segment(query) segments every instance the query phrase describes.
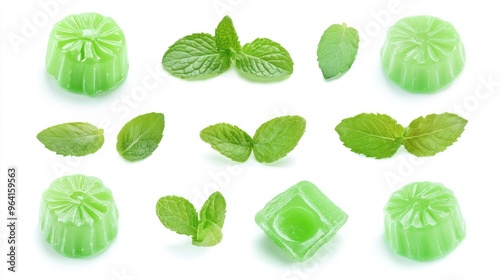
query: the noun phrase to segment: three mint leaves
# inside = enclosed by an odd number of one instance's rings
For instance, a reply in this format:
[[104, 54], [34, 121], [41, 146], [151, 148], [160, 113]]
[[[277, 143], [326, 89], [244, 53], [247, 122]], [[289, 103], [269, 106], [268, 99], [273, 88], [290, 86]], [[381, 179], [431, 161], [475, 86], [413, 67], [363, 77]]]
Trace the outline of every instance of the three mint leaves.
[[252, 150], [257, 161], [263, 163], [272, 163], [284, 157], [295, 148], [305, 131], [306, 123], [305, 119], [299, 116], [281, 116], [273, 119], [264, 123], [257, 129], [253, 138], [249, 136], [246, 132], [236, 126], [225, 123], [221, 123], [209, 126], [203, 129], [200, 133], [200, 138], [205, 142], [211, 145], [212, 147], [223, 155], [237, 162], [245, 162], [249, 157]]
[[234, 61], [237, 69], [243, 76], [253, 78], [269, 80], [279, 80], [289, 77], [293, 72], [293, 62], [288, 51], [278, 43], [266, 38], [259, 38], [250, 43], [245, 44], [242, 48], [232, 21], [230, 17], [225, 16], [215, 30], [215, 36], [205, 33], [197, 33], [183, 37], [170, 46], [163, 56], [162, 62], [163, 68], [175, 76], [184, 79], [203, 79], [216, 76], [228, 70]]
[[405, 128], [399, 124], [394, 119], [387, 115], [383, 114], [371, 114], [363, 113], [343, 120], [335, 128], [343, 144], [354, 152], [378, 159], [392, 157], [402, 144], [407, 151], [416, 156], [423, 157], [432, 156], [443, 151], [454, 143], [461, 135], [468, 121], [454, 113], [431, 114], [424, 117], [420, 117], [412, 121], [409, 126]]
[[192, 237], [192, 244], [198, 246], [213, 246], [218, 244], [222, 239], [222, 228], [224, 223], [226, 212], [226, 203], [224, 198], [220, 192], [214, 192], [205, 202], [200, 211], [199, 216], [193, 204], [186, 199], [178, 196], [166, 196], [159, 199], [156, 205], [156, 214], [163, 225], [167, 228], [179, 234], [187, 235]]

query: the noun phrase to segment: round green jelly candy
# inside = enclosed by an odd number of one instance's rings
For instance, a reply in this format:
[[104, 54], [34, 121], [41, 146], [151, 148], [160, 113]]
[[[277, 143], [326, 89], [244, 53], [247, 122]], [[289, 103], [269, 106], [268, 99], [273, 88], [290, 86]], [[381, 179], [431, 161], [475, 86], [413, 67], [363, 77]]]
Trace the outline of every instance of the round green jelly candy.
[[104, 91], [111, 90], [121, 83], [127, 76], [129, 66], [127, 56], [126, 42], [123, 32], [113, 19], [94, 13], [71, 15], [56, 23], [50, 35], [46, 56], [46, 67], [49, 74], [54, 77], [60, 86], [67, 90], [92, 96]]
[[435, 92], [447, 86], [457, 77], [464, 67], [465, 61], [465, 51], [459, 35], [455, 29], [450, 23], [438, 18], [429, 16], [410, 16], [400, 20], [389, 29], [381, 53], [382, 68], [388, 78], [408, 92], [423, 93]]
[[40, 210], [40, 226], [45, 240], [58, 252], [68, 257], [84, 257], [93, 255], [107, 248], [110, 243], [115, 239], [118, 229], [118, 211], [111, 192], [98, 178], [81, 175], [73, 175], [61, 177], [52, 182], [49, 188], [43, 194]]
[[414, 260], [430, 260], [443, 256], [456, 248], [465, 237], [466, 227], [460, 211], [458, 203], [452, 191], [446, 188], [442, 184], [427, 182], [412, 183], [393, 193], [385, 207], [385, 238], [389, 245], [396, 253]]

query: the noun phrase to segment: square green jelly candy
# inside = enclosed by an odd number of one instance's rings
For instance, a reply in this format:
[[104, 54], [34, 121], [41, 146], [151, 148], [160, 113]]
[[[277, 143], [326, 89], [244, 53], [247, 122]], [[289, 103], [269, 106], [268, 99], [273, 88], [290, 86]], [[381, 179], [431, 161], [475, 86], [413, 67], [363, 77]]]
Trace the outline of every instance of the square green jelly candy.
[[307, 181], [301, 181], [284, 192], [278, 195], [265, 205], [266, 206], [256, 214], [255, 220], [259, 227], [280, 247], [286, 251], [296, 260], [303, 261], [309, 258], [333, 237], [338, 230], [342, 227], [349, 217], [313, 184]]

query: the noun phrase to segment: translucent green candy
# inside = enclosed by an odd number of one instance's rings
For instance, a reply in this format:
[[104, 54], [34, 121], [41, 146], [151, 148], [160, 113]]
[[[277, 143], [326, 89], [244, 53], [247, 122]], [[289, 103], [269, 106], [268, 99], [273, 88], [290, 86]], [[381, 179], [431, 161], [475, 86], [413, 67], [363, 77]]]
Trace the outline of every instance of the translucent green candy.
[[122, 31], [113, 19], [94, 13], [86, 13], [88, 14], [71, 15], [56, 23], [50, 35], [46, 57], [46, 67], [49, 74], [55, 78], [61, 87], [74, 92], [92, 96], [102, 91], [106, 91], [114, 88], [126, 78], [128, 71], [128, 64], [126, 42]]
[[381, 59], [383, 71], [394, 82], [407, 91], [421, 93], [428, 93], [437, 91], [449, 85], [461, 72], [465, 63], [465, 51], [459, 35], [451, 24], [438, 18], [429, 16], [412, 16], [401, 19], [389, 29], [384, 45], [381, 51]]
[[289, 253], [295, 260], [304, 261], [313, 255], [320, 248], [333, 237], [346, 221], [348, 216], [330, 200], [314, 185], [307, 181], [302, 181], [277, 196], [267, 203], [265, 207], [256, 214], [255, 221], [268, 236], [280, 247]]
[[98, 178], [81, 175], [73, 175], [59, 178], [52, 182], [48, 190], [43, 193], [40, 211], [40, 224], [44, 238], [55, 250], [68, 257], [84, 257], [93, 255], [105, 249], [117, 235], [118, 225], [118, 212], [111, 192]]
[[458, 203], [452, 191], [446, 188], [442, 184], [427, 182], [416, 182], [405, 186], [400, 190], [393, 193], [385, 207], [385, 239], [396, 253], [409, 258], [417, 260], [431, 260], [442, 256], [455, 249], [465, 237], [466, 227], [461, 214]]

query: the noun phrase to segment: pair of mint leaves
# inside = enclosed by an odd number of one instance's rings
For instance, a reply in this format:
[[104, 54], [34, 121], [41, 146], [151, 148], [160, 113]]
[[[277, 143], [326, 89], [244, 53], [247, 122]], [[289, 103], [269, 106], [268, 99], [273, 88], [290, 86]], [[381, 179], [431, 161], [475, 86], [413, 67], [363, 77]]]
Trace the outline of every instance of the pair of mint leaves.
[[203, 129], [200, 133], [201, 139], [223, 155], [237, 162], [243, 162], [247, 160], [253, 150], [256, 161], [263, 163], [272, 163], [284, 157], [295, 148], [305, 131], [306, 123], [305, 119], [299, 116], [281, 116], [268, 121], [261, 125], [256, 131], [253, 138], [244, 131], [238, 127], [227, 123], [221, 123], [209, 126]]
[[268, 80], [278, 80], [283, 79], [291, 75], [293, 71], [293, 62], [288, 51], [278, 43], [266, 38], [259, 38], [250, 43], [241, 46], [235, 29], [231, 17], [225, 16], [218, 25], [215, 31], [215, 36], [205, 33], [197, 33], [183, 37], [170, 46], [162, 58], [162, 64], [164, 68], [174, 76], [186, 79], [203, 79], [213, 77], [223, 73], [229, 69], [234, 60], [237, 70], [244, 76]]
[[[46, 148], [63, 156], [83, 156], [95, 153], [101, 148], [104, 142], [104, 130], [96, 127], [92, 124], [81, 122], [70, 122], [56, 125], [43, 130], [36, 135], [37, 139], [44, 144]], [[149, 113], [136, 117], [125, 124], [118, 134], [116, 148], [120, 155], [127, 160], [132, 161], [137, 161], [149, 157], [158, 146], [162, 138], [165, 122], [163, 113]]]
[[224, 198], [220, 192], [213, 192], [205, 202], [200, 211], [199, 216], [193, 204], [183, 197], [175, 196], [166, 196], [159, 199], [156, 205], [156, 214], [163, 225], [167, 228], [179, 234], [187, 235], [192, 237], [192, 244], [198, 246], [213, 246], [218, 244], [222, 239], [222, 228], [224, 223], [226, 212], [226, 203]]
[[356, 153], [377, 159], [388, 158], [394, 155], [402, 144], [408, 152], [419, 157], [423, 157], [432, 156], [445, 150], [455, 142], [461, 135], [468, 121], [454, 113], [431, 114], [424, 117], [420, 117], [412, 121], [409, 126], [405, 128], [395, 120], [389, 116], [384, 114], [371, 114], [364, 113], [342, 120], [335, 129], [344, 145]]

